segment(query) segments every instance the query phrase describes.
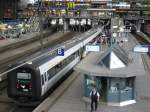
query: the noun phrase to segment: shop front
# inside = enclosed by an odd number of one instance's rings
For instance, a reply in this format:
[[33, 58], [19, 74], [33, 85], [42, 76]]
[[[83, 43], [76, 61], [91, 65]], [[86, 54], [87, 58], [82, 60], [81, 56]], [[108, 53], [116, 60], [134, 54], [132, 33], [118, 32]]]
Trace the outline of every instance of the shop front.
[[128, 104], [135, 103], [135, 87], [134, 85], [135, 81], [135, 77], [125, 78], [121, 78], [117, 77], [117, 78], [108, 77], [92, 76], [85, 74], [84, 77], [84, 81], [85, 89], [84, 96], [86, 97], [90, 97], [90, 93], [92, 89], [92, 86], [95, 85], [98, 92], [100, 93], [101, 97], [101, 101], [106, 102], [110, 105], [117, 106], [123, 106]]
[[135, 81], [135, 77], [130, 77], [128, 78], [108, 78], [107, 81], [108, 85], [107, 90], [108, 90], [107, 94], [107, 98], [108, 104], [116, 106], [123, 106], [129, 104], [135, 103], [135, 87], [134, 85]]

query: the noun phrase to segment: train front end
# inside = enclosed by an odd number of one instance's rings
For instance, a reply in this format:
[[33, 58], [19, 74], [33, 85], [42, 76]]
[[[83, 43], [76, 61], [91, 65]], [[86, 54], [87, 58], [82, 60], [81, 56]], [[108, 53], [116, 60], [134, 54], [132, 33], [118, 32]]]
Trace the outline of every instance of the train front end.
[[40, 75], [37, 74], [35, 70], [29, 67], [21, 67], [19, 68], [14, 70], [8, 73], [7, 78], [8, 76], [8, 85], [7, 87], [8, 97], [12, 98], [18, 101], [26, 101], [31, 100], [29, 101], [38, 100], [40, 97], [41, 90], [40, 87], [41, 87], [40, 84]]

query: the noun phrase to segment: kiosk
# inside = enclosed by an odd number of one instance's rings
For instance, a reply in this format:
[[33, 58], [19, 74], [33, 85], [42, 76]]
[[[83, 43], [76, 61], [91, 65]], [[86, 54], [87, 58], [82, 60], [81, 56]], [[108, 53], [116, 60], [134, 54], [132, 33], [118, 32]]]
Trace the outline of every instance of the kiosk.
[[145, 73], [144, 66], [143, 68], [143, 63], [141, 63], [141, 59], [140, 54], [137, 54], [132, 52], [128, 53], [117, 44], [115, 44], [109, 49], [105, 52], [103, 53], [97, 52], [93, 52], [89, 53], [87, 57], [82, 60], [75, 68], [75, 70], [79, 71], [83, 76], [84, 74], [84, 89], [85, 91], [83, 96], [89, 98], [92, 86], [93, 85], [95, 85], [101, 96], [101, 101], [107, 102], [108, 105], [119, 106], [123, 106], [128, 105], [134, 103], [136, 103], [136, 77], [144, 74]]

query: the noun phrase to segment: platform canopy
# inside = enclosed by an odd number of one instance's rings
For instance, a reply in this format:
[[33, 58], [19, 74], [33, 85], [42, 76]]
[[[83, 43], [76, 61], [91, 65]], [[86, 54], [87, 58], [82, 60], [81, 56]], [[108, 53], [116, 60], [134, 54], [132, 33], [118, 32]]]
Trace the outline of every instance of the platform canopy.
[[131, 52], [128, 53], [119, 46], [118, 45], [114, 45], [116, 46], [113, 46], [105, 52], [104, 53], [96, 52], [92, 52], [78, 64], [75, 68], [75, 70], [81, 72], [81, 73], [95, 76], [112, 77], [132, 77], [140, 75], [145, 75], [145, 71], [144, 66], [142, 61], [141, 56], [142, 55]]

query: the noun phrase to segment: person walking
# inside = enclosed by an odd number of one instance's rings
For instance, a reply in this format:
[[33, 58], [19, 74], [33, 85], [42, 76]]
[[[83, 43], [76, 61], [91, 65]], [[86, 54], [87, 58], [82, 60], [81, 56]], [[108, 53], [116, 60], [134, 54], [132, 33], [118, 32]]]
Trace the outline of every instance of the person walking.
[[[98, 103], [100, 96], [99, 92], [97, 91], [95, 86], [94, 86], [92, 91], [90, 92], [91, 100], [91, 112], [95, 111], [96, 112], [98, 107]], [[95, 108], [94, 109], [94, 107], [95, 107]]]

